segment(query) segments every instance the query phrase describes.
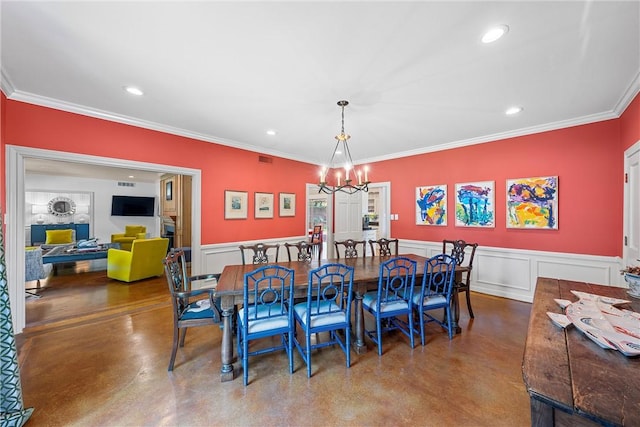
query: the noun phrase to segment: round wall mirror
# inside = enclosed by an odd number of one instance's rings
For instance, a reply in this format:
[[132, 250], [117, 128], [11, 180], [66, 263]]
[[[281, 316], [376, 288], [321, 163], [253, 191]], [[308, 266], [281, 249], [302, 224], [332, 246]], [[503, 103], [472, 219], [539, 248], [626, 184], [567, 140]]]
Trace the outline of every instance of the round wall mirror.
[[59, 217], [72, 215], [75, 213], [76, 207], [75, 202], [69, 198], [65, 197], [57, 197], [50, 200], [48, 204], [48, 209], [49, 213], [55, 216]]

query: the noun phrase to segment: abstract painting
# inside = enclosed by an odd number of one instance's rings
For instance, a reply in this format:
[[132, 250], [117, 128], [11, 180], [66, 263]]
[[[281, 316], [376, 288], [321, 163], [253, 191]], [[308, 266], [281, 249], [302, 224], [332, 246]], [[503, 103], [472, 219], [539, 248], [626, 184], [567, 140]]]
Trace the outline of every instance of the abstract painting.
[[512, 179], [508, 179], [506, 184], [507, 222], [507, 228], [544, 229], [558, 229], [558, 176], [548, 176], [546, 177], [539, 177]]
[[416, 225], [428, 225], [447, 226], [447, 185], [435, 185], [433, 186], [424, 186], [416, 188]]
[[456, 226], [475, 227], [495, 227], [494, 198], [494, 181], [485, 181], [479, 182], [456, 184], [456, 204], [455, 208]]

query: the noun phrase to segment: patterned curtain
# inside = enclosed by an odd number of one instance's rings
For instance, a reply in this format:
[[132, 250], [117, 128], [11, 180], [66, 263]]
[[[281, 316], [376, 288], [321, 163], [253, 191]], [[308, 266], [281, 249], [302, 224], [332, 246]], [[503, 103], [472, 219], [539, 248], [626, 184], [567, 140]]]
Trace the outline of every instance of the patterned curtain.
[[33, 412], [33, 408], [24, 409], [23, 404], [19, 369], [11, 315], [4, 250], [2, 215], [0, 209], [0, 427], [16, 427], [24, 425]]

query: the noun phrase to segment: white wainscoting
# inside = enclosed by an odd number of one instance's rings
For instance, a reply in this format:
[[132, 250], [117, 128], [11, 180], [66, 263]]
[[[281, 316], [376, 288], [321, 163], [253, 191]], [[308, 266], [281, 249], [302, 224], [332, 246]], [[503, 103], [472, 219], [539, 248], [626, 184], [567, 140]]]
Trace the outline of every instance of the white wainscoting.
[[[614, 286], [627, 287], [619, 272], [622, 267], [620, 257], [612, 257], [550, 252], [479, 246], [476, 252], [471, 280], [471, 287], [473, 291], [522, 301], [531, 302], [534, 294], [537, 277], [548, 277]], [[201, 258], [204, 272], [216, 273], [222, 271], [225, 265], [242, 263], [238, 245], [243, 244], [254, 244], [260, 241], [246, 241], [207, 245], [203, 245]], [[400, 240], [399, 253], [411, 253], [424, 256], [432, 256], [442, 252], [442, 243], [410, 240]], [[277, 243], [294, 242], [308, 238], [305, 236], [294, 236], [289, 238], [261, 240], [261, 242], [272, 244]], [[286, 249], [281, 245], [278, 261], [287, 261]]]

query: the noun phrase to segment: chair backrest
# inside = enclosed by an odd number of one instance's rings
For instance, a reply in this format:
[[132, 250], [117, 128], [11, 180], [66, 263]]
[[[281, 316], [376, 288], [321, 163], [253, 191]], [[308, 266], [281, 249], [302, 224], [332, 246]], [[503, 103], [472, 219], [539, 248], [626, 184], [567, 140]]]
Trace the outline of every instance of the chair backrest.
[[391, 239], [381, 238], [377, 240], [370, 240], [368, 241], [370, 245], [372, 253], [372, 256], [398, 256], [399, 246], [399, 239]]
[[378, 288], [377, 303], [379, 312], [380, 304], [401, 300], [412, 301], [413, 290], [415, 283], [415, 276], [417, 265], [416, 261], [410, 259], [405, 257], [396, 257], [384, 262], [380, 266]]
[[139, 234], [144, 233], [146, 234], [146, 226], [140, 225], [126, 225], [125, 228], [124, 235], [127, 237], [138, 237]]
[[[360, 256], [365, 256], [365, 249], [366, 241], [356, 241], [352, 239], [346, 239], [348, 240], [334, 242], [335, 247], [336, 251], [336, 256], [338, 259], [343, 258], [356, 258]], [[342, 248], [343, 255], [339, 254]], [[360, 252], [358, 252], [358, 248], [360, 245]]]
[[242, 264], [246, 266], [245, 254], [245, 250], [252, 250], [251, 264], [265, 264], [270, 262], [269, 257], [269, 249], [272, 253], [275, 252], [275, 256], [271, 262], [277, 262], [280, 244], [269, 244], [259, 243], [252, 245], [239, 245], [240, 250], [242, 258]]
[[135, 239], [132, 244], [131, 251], [131, 257], [132, 263], [141, 262], [149, 264], [157, 262], [161, 269], [162, 266], [162, 261], [167, 254], [169, 239], [158, 237], [145, 239]]
[[425, 264], [425, 268], [422, 282], [421, 293], [424, 297], [431, 297], [439, 295], [444, 297], [450, 303], [455, 275], [456, 260], [452, 256], [445, 254], [439, 254], [429, 259]]
[[244, 306], [243, 315], [243, 325], [247, 325], [252, 321], [285, 315], [292, 316], [293, 311], [289, 309], [293, 297], [294, 275], [294, 270], [275, 265], [267, 265], [244, 275], [244, 283], [243, 302]]
[[172, 293], [189, 291], [190, 284], [188, 281], [185, 255], [183, 249], [172, 249], [163, 260], [164, 268], [170, 292]]
[[[468, 243], [463, 240], [443, 240], [443, 253], [451, 255], [455, 260], [456, 264], [460, 266], [466, 266], [471, 270], [472, 269], [476, 248], [478, 247], [478, 243]], [[465, 264], [465, 260], [467, 248], [471, 248], [471, 250], [466, 265]]]
[[321, 225], [318, 225], [314, 226], [310, 241], [313, 243], [320, 242], [320, 244], [323, 240], [322, 231], [322, 227]]
[[309, 272], [308, 290], [307, 297], [307, 325], [312, 325], [311, 317], [321, 315], [328, 315], [332, 313], [343, 312], [350, 313], [351, 308], [354, 268], [340, 263], [331, 263], [324, 265]]
[[286, 242], [284, 245], [287, 251], [288, 259], [290, 262], [294, 260], [291, 255], [291, 248], [297, 248], [297, 256], [296, 260], [309, 262], [315, 259], [320, 260], [322, 252], [322, 242], [315, 242], [315, 243], [304, 241], [294, 243], [290, 243]]

